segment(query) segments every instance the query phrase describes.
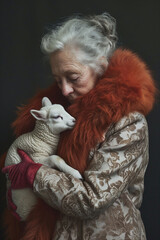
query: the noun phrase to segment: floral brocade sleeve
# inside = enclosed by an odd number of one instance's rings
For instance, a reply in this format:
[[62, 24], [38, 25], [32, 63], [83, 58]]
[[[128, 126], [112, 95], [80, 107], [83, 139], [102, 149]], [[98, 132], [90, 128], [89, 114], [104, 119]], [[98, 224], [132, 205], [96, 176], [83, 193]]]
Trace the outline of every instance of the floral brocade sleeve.
[[131, 189], [134, 194], [134, 189], [141, 189], [143, 193], [143, 179], [148, 161], [148, 128], [144, 116], [139, 113], [132, 113], [128, 116], [123, 118], [113, 127], [107, 132], [105, 141], [100, 146], [97, 150], [95, 150], [88, 167], [84, 174], [84, 180], [82, 181], [59, 171], [43, 166], [38, 171], [34, 183], [34, 192], [47, 203], [54, 208], [58, 209], [63, 213], [69, 216], [77, 217], [83, 219], [88, 219], [92, 218], [111, 205], [125, 191]]

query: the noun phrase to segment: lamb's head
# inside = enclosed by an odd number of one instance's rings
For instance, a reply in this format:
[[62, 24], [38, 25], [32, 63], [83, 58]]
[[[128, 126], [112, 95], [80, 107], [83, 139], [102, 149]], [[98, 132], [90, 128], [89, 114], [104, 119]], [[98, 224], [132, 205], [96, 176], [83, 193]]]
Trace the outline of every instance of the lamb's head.
[[62, 105], [56, 104], [52, 104], [50, 100], [46, 97], [45, 96], [42, 100], [42, 108], [39, 110], [32, 110], [30, 111], [34, 118], [41, 121], [45, 122], [46, 126], [47, 124], [49, 128], [52, 133], [57, 134], [68, 129], [72, 129], [75, 124], [75, 118], [74, 118], [68, 113], [65, 110]]

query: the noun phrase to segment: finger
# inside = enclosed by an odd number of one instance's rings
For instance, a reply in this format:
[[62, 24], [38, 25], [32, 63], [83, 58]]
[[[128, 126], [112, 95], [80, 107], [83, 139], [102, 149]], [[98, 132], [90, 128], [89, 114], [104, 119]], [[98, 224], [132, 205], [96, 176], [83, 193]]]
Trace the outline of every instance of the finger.
[[11, 165], [7, 166], [3, 168], [2, 169], [2, 173], [8, 173], [13, 166], [14, 165]]
[[14, 182], [19, 178], [21, 173], [17, 170], [20, 170], [16, 168], [14, 170], [13, 168], [13, 172], [11, 169], [11, 172], [9, 174], [9, 178], [11, 181], [12, 182], [13, 181]]
[[27, 156], [26, 152], [21, 149], [18, 148], [17, 151], [20, 157], [23, 159]]
[[12, 188], [14, 188], [18, 185], [21, 184], [22, 175], [20, 171], [19, 173], [19, 169], [16, 169], [16, 170], [12, 172], [9, 176], [9, 180], [10, 178]]
[[33, 163], [33, 161], [26, 152], [20, 149], [17, 149], [17, 151], [22, 160], [22, 161], [31, 162]]

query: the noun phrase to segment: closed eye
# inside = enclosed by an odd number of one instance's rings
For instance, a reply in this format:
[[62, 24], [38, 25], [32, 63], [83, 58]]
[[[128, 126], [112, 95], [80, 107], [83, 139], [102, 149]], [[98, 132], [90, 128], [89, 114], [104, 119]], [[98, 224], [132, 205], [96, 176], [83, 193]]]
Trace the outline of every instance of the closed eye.
[[74, 83], [78, 82], [79, 78], [80, 77], [67, 76], [67, 80], [72, 83]]
[[63, 121], [63, 117], [59, 115], [55, 116], [52, 116], [53, 119], [56, 119], [61, 118]]

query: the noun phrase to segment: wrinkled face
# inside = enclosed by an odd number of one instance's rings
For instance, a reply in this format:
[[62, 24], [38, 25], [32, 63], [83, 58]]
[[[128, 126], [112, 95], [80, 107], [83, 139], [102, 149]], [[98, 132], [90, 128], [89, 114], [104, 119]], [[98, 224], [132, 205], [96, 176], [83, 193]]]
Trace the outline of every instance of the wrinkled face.
[[62, 93], [68, 100], [68, 101], [72, 103], [79, 96], [81, 96], [87, 93], [94, 87], [97, 80], [96, 74], [94, 72], [91, 68], [85, 65], [83, 65], [76, 59], [75, 55], [72, 51], [68, 49], [65, 49], [61, 51], [60, 50], [55, 52], [51, 54], [50, 59], [51, 68], [53, 76], [62, 92]]

